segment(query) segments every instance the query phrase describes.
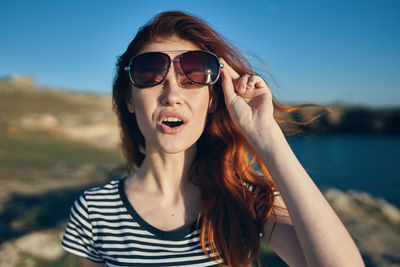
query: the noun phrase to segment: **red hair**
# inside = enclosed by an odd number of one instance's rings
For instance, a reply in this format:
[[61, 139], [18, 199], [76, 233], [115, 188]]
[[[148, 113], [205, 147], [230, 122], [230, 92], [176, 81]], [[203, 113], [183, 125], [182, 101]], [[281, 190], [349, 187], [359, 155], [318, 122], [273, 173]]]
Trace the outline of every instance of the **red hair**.
[[[208, 257], [223, 260], [224, 264], [231, 266], [250, 266], [252, 262], [259, 255], [259, 240], [263, 225], [273, 210], [274, 192], [275, 185], [268, 171], [240, 131], [235, 127], [225, 105], [221, 82], [219, 81], [210, 88], [212, 103], [216, 109], [208, 116], [205, 129], [197, 143], [197, 152], [190, 170], [189, 178], [201, 189], [201, 200], [200, 211], [198, 215], [198, 224], [202, 248]], [[203, 49], [211, 52], [224, 59], [235, 71], [241, 75], [254, 73], [251, 66], [241, 53], [204, 22], [197, 18], [181, 12], [166, 12], [158, 15], [146, 25], [141, 28], [122, 56], [118, 58], [117, 69], [113, 87], [113, 103], [120, 122], [124, 153], [127, 159], [129, 171], [141, 165], [145, 156], [141, 149], [145, 147], [145, 140], [138, 127], [135, 116], [127, 110], [126, 102], [131, 96], [131, 86], [129, 78], [124, 70], [132, 56], [138, 53], [147, 43], [174, 35], [184, 40], [190, 41]], [[280, 111], [287, 111], [275, 101], [273, 106]], [[257, 162], [262, 174], [256, 173], [253, 169]], [[253, 186], [256, 190], [250, 190], [249, 184]]]

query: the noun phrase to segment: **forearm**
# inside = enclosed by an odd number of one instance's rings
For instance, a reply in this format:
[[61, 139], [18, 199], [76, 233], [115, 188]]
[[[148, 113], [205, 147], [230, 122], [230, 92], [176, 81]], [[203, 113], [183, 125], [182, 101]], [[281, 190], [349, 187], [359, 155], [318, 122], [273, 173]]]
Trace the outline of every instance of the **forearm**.
[[280, 191], [282, 197], [285, 203], [291, 218], [305, 257], [309, 266], [364, 266], [361, 257], [357, 248], [349, 234], [337, 216], [295, 156], [276, 122], [272, 122], [266, 128], [250, 138], [249, 141], [268, 169]]

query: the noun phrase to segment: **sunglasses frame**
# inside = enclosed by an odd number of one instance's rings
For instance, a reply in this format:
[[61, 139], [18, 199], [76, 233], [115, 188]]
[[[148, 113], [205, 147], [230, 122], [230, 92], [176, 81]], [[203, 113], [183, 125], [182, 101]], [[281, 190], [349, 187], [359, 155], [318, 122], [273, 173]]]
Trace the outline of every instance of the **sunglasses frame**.
[[[208, 54], [216, 58], [217, 62], [219, 62], [219, 60], [217, 56], [213, 53], [208, 51], [202, 50], [171, 50], [169, 51], [162, 51], [146, 52], [138, 54], [132, 57], [129, 61], [128, 66], [125, 66], [124, 70], [128, 72], [128, 75], [133, 85], [138, 88], [147, 88], [156, 86], [162, 83], [163, 83], [167, 76], [171, 66], [173, 63], [179, 61], [180, 65], [185, 76], [192, 82], [196, 84], [203, 85], [212, 85], [216, 83], [220, 77], [221, 69], [224, 65], [225, 64], [219, 63], [218, 73], [214, 81], [209, 83], [203, 83], [197, 82], [191, 79], [187, 73], [185, 71], [182, 65], [181, 58], [186, 54], [194, 52], [200, 52]], [[167, 56], [169, 61], [167, 70], [163, 78], [160, 82], [155, 83], [154, 85], [144, 86], [138, 85], [133, 79], [130, 71], [132, 63], [135, 58], [145, 54], [160, 54], [165, 55]], [[172, 53], [180, 52], [184, 52], [175, 57], [176, 58], [171, 58], [171, 56], [164, 52], [174, 52]]]

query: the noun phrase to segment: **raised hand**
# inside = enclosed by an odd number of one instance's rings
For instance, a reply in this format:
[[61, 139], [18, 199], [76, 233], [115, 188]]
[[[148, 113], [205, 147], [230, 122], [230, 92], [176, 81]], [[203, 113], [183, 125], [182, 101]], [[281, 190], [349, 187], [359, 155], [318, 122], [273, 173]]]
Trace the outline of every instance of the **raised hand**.
[[222, 59], [220, 60], [225, 66], [221, 69], [222, 83], [226, 104], [231, 117], [235, 124], [244, 135], [248, 137], [254, 136], [254, 134], [259, 135], [260, 131], [264, 131], [274, 124], [272, 96], [270, 89], [265, 81], [261, 77], [254, 75], [245, 75], [241, 76], [234, 70]]

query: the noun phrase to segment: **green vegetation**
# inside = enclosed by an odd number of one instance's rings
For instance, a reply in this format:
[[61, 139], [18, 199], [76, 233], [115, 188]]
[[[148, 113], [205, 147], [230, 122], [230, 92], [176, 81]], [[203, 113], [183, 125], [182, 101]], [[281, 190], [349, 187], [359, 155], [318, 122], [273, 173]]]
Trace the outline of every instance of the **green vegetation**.
[[2, 188], [0, 202], [1, 206], [0, 213], [0, 243], [23, 235], [32, 231], [56, 227], [67, 219], [71, 204], [82, 191], [86, 188], [104, 183], [107, 179], [116, 178], [123, 175], [124, 160], [121, 152], [117, 149], [111, 150], [97, 148], [88, 145], [57, 137], [21, 134], [10, 137], [0, 131], [0, 181]]
[[[41, 135], [31, 135], [23, 134], [11, 137], [6, 136], [4, 133], [0, 132], [0, 173], [8, 169], [42, 169], [47, 168], [61, 162], [66, 164], [70, 167], [76, 167], [85, 164], [90, 164], [108, 166], [115, 165], [123, 163], [123, 157], [121, 152], [117, 150], [108, 150], [97, 148], [77, 142], [56, 137], [52, 137]], [[0, 175], [0, 178], [8, 178]]]

